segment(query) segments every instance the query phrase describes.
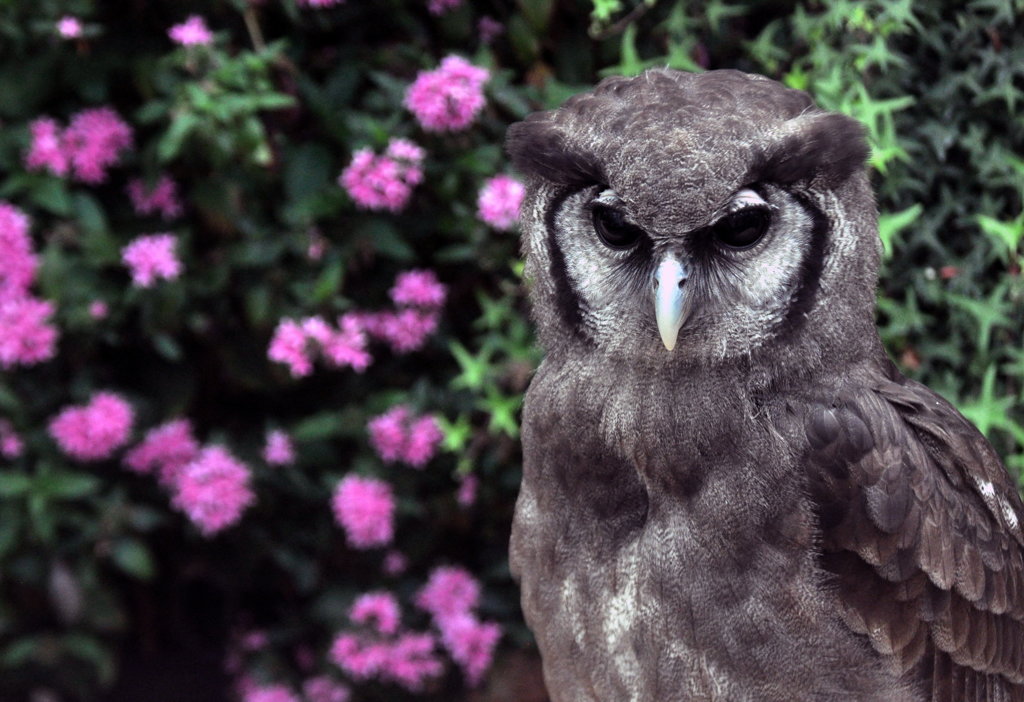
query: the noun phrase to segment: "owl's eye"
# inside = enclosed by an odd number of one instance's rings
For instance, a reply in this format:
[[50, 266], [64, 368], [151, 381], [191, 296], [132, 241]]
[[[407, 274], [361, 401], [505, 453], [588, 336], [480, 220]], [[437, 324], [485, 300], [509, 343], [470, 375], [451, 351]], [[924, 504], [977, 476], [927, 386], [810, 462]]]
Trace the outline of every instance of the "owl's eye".
[[770, 222], [769, 210], [764, 207], [747, 207], [724, 217], [714, 224], [713, 229], [714, 239], [728, 248], [740, 250], [750, 248], [760, 240], [767, 230]]
[[619, 210], [595, 203], [592, 208], [592, 219], [595, 230], [602, 242], [610, 248], [618, 250], [628, 249], [635, 245], [643, 235], [643, 230], [625, 220], [625, 215]]

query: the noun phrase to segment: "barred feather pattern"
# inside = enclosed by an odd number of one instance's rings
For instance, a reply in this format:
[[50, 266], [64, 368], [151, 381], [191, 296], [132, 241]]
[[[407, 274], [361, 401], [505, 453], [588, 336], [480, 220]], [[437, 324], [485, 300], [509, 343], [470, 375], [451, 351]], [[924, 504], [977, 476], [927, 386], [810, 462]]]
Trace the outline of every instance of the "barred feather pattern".
[[873, 648], [888, 660], [895, 672], [917, 685], [932, 702], [1007, 702], [1024, 700], [1024, 538], [1021, 530], [1024, 508], [1015, 485], [984, 437], [948, 403], [926, 387], [906, 379], [889, 367], [874, 386], [799, 409], [791, 407], [807, 447], [808, 485], [821, 525], [821, 564], [831, 575], [843, 621], [855, 632], [868, 638]]

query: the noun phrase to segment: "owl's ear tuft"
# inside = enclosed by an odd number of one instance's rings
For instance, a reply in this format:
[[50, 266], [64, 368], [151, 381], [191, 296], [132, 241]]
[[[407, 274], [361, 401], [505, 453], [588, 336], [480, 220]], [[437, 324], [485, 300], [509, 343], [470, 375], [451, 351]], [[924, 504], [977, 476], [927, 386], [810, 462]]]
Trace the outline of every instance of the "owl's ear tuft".
[[560, 185], [584, 185], [605, 182], [603, 170], [593, 155], [572, 148], [567, 144], [563, 133], [550, 121], [549, 113], [536, 113], [521, 122], [514, 124], [508, 129], [505, 146], [515, 168], [524, 174], [536, 176]]
[[864, 167], [870, 152], [865, 136], [865, 129], [860, 122], [839, 113], [812, 112], [787, 121], [781, 137], [755, 158], [750, 180], [778, 183], [784, 185], [821, 176], [832, 186], [836, 186]]

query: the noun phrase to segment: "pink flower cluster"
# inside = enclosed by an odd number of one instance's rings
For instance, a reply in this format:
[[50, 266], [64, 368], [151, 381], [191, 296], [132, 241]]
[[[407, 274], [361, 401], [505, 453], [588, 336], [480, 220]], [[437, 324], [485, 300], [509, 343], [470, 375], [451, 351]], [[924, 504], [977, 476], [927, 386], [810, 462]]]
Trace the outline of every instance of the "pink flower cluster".
[[377, 155], [369, 148], [358, 149], [353, 155], [352, 161], [344, 170], [338, 180], [359, 207], [372, 210], [387, 210], [398, 213], [407, 205], [414, 187], [423, 180], [421, 164], [425, 156], [424, 150], [412, 142], [404, 139], [392, 138], [383, 156]]
[[364, 549], [387, 545], [392, 541], [394, 533], [394, 518], [395, 502], [391, 487], [387, 482], [378, 479], [353, 475], [348, 475], [340, 481], [332, 498], [332, 507], [336, 521], [345, 531], [348, 544], [353, 548]]
[[101, 183], [106, 179], [107, 169], [116, 164], [122, 151], [131, 148], [133, 141], [133, 131], [109, 106], [81, 111], [74, 115], [68, 127], [62, 131], [55, 120], [43, 117], [30, 123], [32, 141], [24, 163], [29, 170], [46, 170], [62, 178], [72, 172], [76, 179], [91, 184]]
[[47, 321], [54, 313], [54, 304], [30, 296], [29, 289], [35, 280], [38, 262], [29, 233], [29, 219], [23, 212], [6, 202], [0, 201], [0, 368], [7, 369], [19, 364], [28, 365], [52, 358], [58, 331]]
[[403, 102], [424, 129], [431, 132], [456, 131], [464, 129], [470, 125], [485, 105], [483, 86], [490, 77], [487, 69], [475, 66], [459, 56], [451, 55], [443, 59], [438, 69], [420, 72], [407, 91]]
[[360, 595], [352, 605], [349, 616], [351, 622], [363, 628], [362, 632], [343, 632], [336, 637], [330, 652], [331, 659], [356, 680], [378, 679], [399, 684], [411, 691], [419, 691], [426, 680], [437, 677], [444, 667], [434, 653], [437, 641], [428, 633], [400, 632], [401, 611], [397, 601], [390, 592], [374, 592]]
[[129, 451], [124, 458], [125, 465], [135, 472], [142, 474], [156, 473], [160, 483], [172, 490], [183, 468], [197, 457], [201, 448], [193, 433], [191, 423], [186, 419], [178, 419], [166, 423], [150, 430], [141, 442]]
[[0, 456], [7, 459], [14, 459], [21, 455], [23, 448], [23, 443], [21, 439], [14, 429], [10, 421], [4, 419], [0, 421]]
[[506, 175], [498, 175], [485, 182], [479, 194], [477, 202], [477, 215], [480, 220], [498, 230], [507, 230], [514, 226], [518, 220], [520, 208], [525, 195], [525, 189], [522, 183]]
[[120, 396], [111, 392], [100, 392], [93, 395], [87, 405], [66, 407], [50, 422], [49, 432], [66, 454], [80, 461], [96, 461], [106, 459], [127, 442], [134, 419], [134, 413], [130, 404]]
[[416, 306], [431, 309], [437, 309], [443, 306], [446, 296], [446, 287], [438, 281], [436, 274], [432, 271], [419, 269], [406, 271], [398, 274], [389, 295], [397, 306]]
[[411, 270], [399, 274], [389, 293], [396, 306], [397, 310], [359, 314], [359, 319], [364, 329], [372, 338], [388, 343], [394, 353], [405, 353], [417, 350], [425, 344], [428, 337], [436, 331], [439, 322], [440, 312], [446, 296], [445, 286], [439, 282], [435, 274], [428, 270]]
[[322, 317], [309, 317], [300, 321], [289, 318], [282, 318], [276, 328], [268, 348], [268, 358], [288, 366], [293, 377], [307, 377], [312, 371], [315, 357], [319, 354], [330, 364], [336, 367], [350, 367], [360, 373], [372, 363], [372, 357], [366, 350], [367, 341], [361, 321], [357, 315], [347, 314], [338, 318], [338, 328], [332, 328]]
[[190, 15], [185, 22], [171, 27], [168, 31], [169, 38], [176, 43], [183, 46], [205, 46], [213, 43], [213, 35], [206, 25], [205, 21], [200, 15]]
[[288, 686], [281, 684], [262, 685], [253, 684], [244, 686], [241, 696], [243, 702], [300, 702], [300, 700], [291, 690]]
[[338, 5], [343, 4], [345, 0], [297, 0], [297, 5], [319, 9], [332, 7]]
[[303, 684], [302, 690], [307, 702], [348, 702], [351, 695], [350, 690], [344, 685], [325, 675], [321, 675], [306, 680]]
[[443, 437], [440, 427], [433, 416], [414, 417], [406, 405], [397, 405], [383, 414], [373, 418], [368, 424], [371, 443], [383, 461], [390, 462], [401, 461], [415, 468], [423, 468], [433, 456]]
[[442, 15], [460, 6], [463, 0], [428, 0], [428, 11], [434, 15]]
[[156, 182], [149, 186], [140, 178], [131, 179], [126, 189], [136, 214], [143, 216], [159, 213], [165, 221], [181, 216], [183, 209], [178, 193], [176, 182], [166, 174], [162, 174]]
[[181, 468], [175, 480], [172, 503], [185, 514], [199, 529], [204, 536], [208, 537], [237, 522], [245, 509], [255, 501], [255, 496], [250, 487], [251, 474], [249, 468], [220, 446], [209, 446], [202, 449], [196, 458]]
[[441, 633], [441, 641], [453, 659], [462, 669], [469, 685], [478, 684], [492, 663], [495, 648], [501, 635], [501, 626], [495, 622], [481, 622], [472, 611], [480, 602], [480, 585], [467, 570], [456, 567], [439, 567], [432, 572], [426, 584], [416, 596], [416, 605], [431, 614], [435, 625]]
[[280, 466], [293, 464], [295, 460], [295, 453], [291, 438], [287, 433], [279, 429], [275, 429], [267, 433], [265, 445], [262, 454], [264, 461], [271, 465]]
[[159, 279], [171, 280], [176, 278], [182, 273], [182, 266], [175, 252], [177, 236], [167, 233], [139, 236], [122, 249], [122, 261], [129, 269], [134, 287], [150, 288]]
[[63, 17], [57, 22], [56, 27], [58, 35], [66, 39], [72, 39], [81, 37], [83, 30], [80, 20], [73, 16], [68, 15]]

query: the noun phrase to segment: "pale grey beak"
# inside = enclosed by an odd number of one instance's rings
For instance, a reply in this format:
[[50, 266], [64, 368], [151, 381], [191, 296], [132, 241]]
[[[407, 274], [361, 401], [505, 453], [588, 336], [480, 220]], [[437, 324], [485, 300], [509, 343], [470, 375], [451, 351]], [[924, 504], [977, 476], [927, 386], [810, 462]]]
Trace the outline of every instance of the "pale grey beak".
[[670, 351], [675, 347], [679, 330], [684, 321], [686, 307], [684, 293], [684, 284], [688, 275], [684, 266], [672, 256], [667, 256], [659, 265], [654, 278], [655, 314], [660, 335], [666, 348]]

